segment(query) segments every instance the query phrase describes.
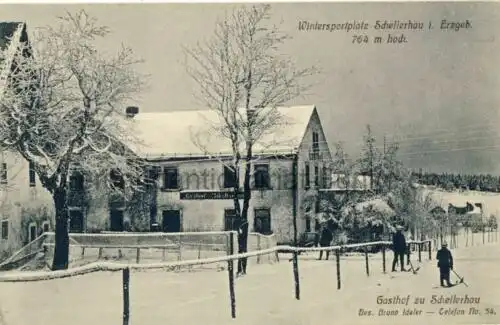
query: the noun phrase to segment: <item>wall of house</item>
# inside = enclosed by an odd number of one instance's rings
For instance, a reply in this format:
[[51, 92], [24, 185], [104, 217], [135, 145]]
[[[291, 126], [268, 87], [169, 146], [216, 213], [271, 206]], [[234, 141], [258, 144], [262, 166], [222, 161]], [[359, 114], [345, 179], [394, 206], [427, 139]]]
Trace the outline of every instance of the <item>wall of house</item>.
[[4, 258], [20, 248], [28, 242], [29, 238], [29, 228], [33, 225], [37, 237], [42, 231], [44, 223], [48, 223], [49, 229], [53, 229], [53, 220], [54, 212], [52, 199], [49, 192], [42, 187], [37, 177], [35, 183], [30, 186], [29, 173], [29, 164], [24, 158], [17, 154], [5, 151], [0, 154], [0, 169], [3, 169], [3, 164], [6, 164], [7, 179], [0, 184], [0, 223], [8, 223], [8, 237], [3, 239], [0, 235], [0, 260]]
[[[185, 193], [229, 191], [224, 188], [224, 181], [223, 162], [217, 160], [205, 161], [185, 161], [177, 163], [170, 162], [161, 164], [164, 166], [177, 166], [180, 177], [180, 190], [160, 190], [158, 194], [158, 223], [162, 225], [162, 210], [181, 210], [182, 231], [224, 231], [224, 209], [234, 209], [234, 202], [230, 199], [180, 199]], [[265, 190], [252, 190], [248, 219], [249, 223], [249, 231], [254, 231], [254, 209], [263, 208], [269, 208], [271, 216], [271, 227], [278, 241], [288, 240], [293, 236], [292, 219], [292, 158], [273, 159], [259, 159], [258, 163], [269, 164], [269, 169], [271, 189]], [[240, 172], [241, 180], [245, 176], [243, 167]], [[159, 183], [163, 183], [162, 176]], [[243, 200], [239, 200], [242, 207]]]
[[[306, 213], [305, 196], [318, 196], [317, 192], [318, 188], [315, 184], [315, 166], [318, 166], [318, 171], [319, 187], [329, 187], [329, 182], [331, 175], [329, 170], [332, 159], [332, 156], [321, 123], [318, 113], [315, 110], [307, 127], [303, 138], [298, 150], [298, 209], [297, 213], [298, 227], [298, 232], [301, 233], [310, 229], [306, 229], [308, 215], [314, 215], [316, 211], [310, 211], [312, 214]], [[313, 155], [313, 133], [318, 133], [318, 155]], [[307, 186], [306, 164], [309, 164], [309, 186]], [[311, 219], [311, 230], [314, 230], [314, 221]]]

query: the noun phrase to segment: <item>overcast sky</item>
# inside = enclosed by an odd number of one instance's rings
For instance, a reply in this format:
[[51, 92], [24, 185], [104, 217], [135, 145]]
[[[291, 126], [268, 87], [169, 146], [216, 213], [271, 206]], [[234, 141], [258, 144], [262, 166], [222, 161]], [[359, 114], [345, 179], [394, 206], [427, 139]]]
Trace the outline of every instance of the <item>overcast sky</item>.
[[[357, 3], [345, 4], [335, 3], [273, 4], [273, 17], [277, 22], [282, 21], [282, 29], [294, 37], [283, 48], [283, 52], [296, 58], [299, 68], [317, 64], [323, 70], [309, 95], [294, 101], [295, 104], [317, 104], [325, 130], [333, 150], [335, 141], [343, 141], [351, 154], [358, 152], [366, 124], [370, 123], [382, 146], [382, 137], [399, 140], [401, 147], [401, 157], [409, 167], [438, 171], [482, 172], [500, 174], [500, 141], [498, 105], [500, 101], [500, 39], [500, 3], [452, 3]], [[141, 111], [159, 111], [202, 108], [193, 98], [193, 83], [186, 74], [183, 65], [183, 46], [189, 46], [210, 36], [216, 19], [232, 8], [227, 4], [96, 4], [92, 5], [0, 5], [0, 19], [4, 21], [26, 21], [29, 29], [51, 24], [66, 10], [75, 11], [83, 8], [113, 31], [103, 50], [117, 49], [122, 42], [131, 47], [139, 58], [146, 60], [140, 70], [151, 75], [149, 90], [141, 98], [139, 104]], [[378, 20], [405, 20], [423, 21], [426, 27], [431, 19], [435, 29], [422, 31], [405, 31], [408, 42], [404, 44], [352, 44], [353, 32], [298, 31], [298, 23], [303, 20], [324, 23], [341, 23], [354, 20], [363, 20], [372, 25]], [[473, 28], [457, 32], [439, 30], [441, 19], [462, 21], [468, 19]], [[366, 34], [371, 37], [380, 34], [385, 38], [388, 32], [379, 33], [371, 29]]]

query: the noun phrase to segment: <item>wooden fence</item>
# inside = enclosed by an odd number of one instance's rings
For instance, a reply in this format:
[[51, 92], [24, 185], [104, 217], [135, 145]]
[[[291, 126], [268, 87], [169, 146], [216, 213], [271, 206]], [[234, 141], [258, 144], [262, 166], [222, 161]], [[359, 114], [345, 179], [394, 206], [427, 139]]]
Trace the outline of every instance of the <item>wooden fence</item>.
[[[166, 262], [147, 264], [125, 264], [109, 262], [97, 262], [73, 269], [57, 271], [10, 274], [0, 275], [0, 282], [19, 282], [40, 281], [64, 278], [87, 274], [102, 271], [122, 271], [123, 307], [123, 325], [129, 325], [130, 315], [130, 270], [158, 269], [173, 270], [183, 267], [198, 265], [202, 265], [225, 262], [227, 263], [229, 290], [230, 312], [232, 318], [236, 318], [236, 299], [234, 287], [234, 261], [239, 259], [260, 256], [268, 254], [287, 253], [292, 254], [292, 264], [294, 279], [295, 298], [300, 301], [300, 282], [298, 256], [299, 252], [317, 252], [322, 251], [335, 252], [336, 260], [336, 269], [337, 289], [341, 290], [342, 284], [341, 270], [340, 263], [341, 253], [348, 249], [355, 249], [364, 248], [365, 264], [366, 275], [370, 277], [369, 258], [368, 249], [372, 246], [380, 246], [382, 249], [382, 271], [386, 274], [386, 250], [393, 243], [384, 241], [354, 244], [340, 246], [320, 247], [303, 248], [288, 246], [276, 246], [272, 248], [240, 254], [236, 254], [198, 260], [191, 260], [172, 262]], [[408, 244], [417, 248], [419, 261], [422, 259], [422, 252], [426, 251], [428, 254], [428, 260], [432, 259], [432, 240], [426, 240], [422, 241], [412, 241]], [[233, 251], [235, 243], [235, 235], [231, 234], [229, 238], [230, 251]]]

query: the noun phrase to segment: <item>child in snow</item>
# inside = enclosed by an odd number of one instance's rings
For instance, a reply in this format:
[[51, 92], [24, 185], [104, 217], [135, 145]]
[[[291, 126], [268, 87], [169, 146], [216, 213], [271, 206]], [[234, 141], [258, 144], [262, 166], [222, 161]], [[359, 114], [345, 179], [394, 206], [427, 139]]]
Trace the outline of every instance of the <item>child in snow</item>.
[[450, 269], [453, 270], [453, 258], [451, 252], [447, 247], [448, 246], [446, 242], [444, 242], [441, 249], [437, 253], [436, 258], [438, 262], [437, 265], [440, 271], [440, 283], [444, 288], [444, 282], [446, 281], [447, 286], [450, 287], [453, 285], [450, 282]]

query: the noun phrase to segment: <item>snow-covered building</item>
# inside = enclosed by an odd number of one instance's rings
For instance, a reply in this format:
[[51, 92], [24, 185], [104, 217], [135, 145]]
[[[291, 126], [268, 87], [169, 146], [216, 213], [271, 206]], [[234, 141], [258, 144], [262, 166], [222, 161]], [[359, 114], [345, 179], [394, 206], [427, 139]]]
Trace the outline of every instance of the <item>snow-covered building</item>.
[[[209, 110], [144, 113], [128, 108], [128, 113], [124, 121], [131, 129], [131, 138], [136, 138], [139, 142], [121, 139], [123, 143], [139, 157], [152, 166], [149, 176], [158, 180], [152, 199], [147, 199], [148, 211], [146, 231], [153, 225], [159, 225], [160, 230], [169, 232], [190, 231], [225, 230], [234, 229], [235, 223], [234, 203], [232, 197], [234, 174], [229, 166], [232, 158], [230, 142], [226, 138], [213, 136], [213, 126], [221, 123], [217, 114]], [[314, 105], [276, 108], [282, 122], [281, 127], [274, 127], [260, 137], [253, 149], [251, 185], [252, 191], [248, 218], [250, 232], [275, 233], [277, 241], [286, 242], [293, 238], [293, 218], [297, 219], [298, 233], [311, 230], [311, 221], [304, 210], [303, 200], [306, 192], [316, 191], [330, 180], [329, 164], [332, 158], [319, 115]], [[8, 254], [50, 229], [55, 215], [51, 196], [39, 183], [36, 174], [25, 159], [5, 150], [1, 155], [0, 194], [2, 201], [0, 208], [0, 254]], [[126, 225], [133, 223], [137, 213], [130, 207], [135, 203], [104, 196], [98, 202], [85, 197], [89, 185], [83, 174], [75, 173], [70, 176], [70, 191], [68, 200], [70, 232], [92, 232], [104, 230], [122, 231], [131, 229]], [[0, 91], [7, 81], [12, 64], [9, 59], [18, 42], [29, 42], [25, 23], [0, 23], [0, 47], [4, 55], [1, 60]], [[240, 178], [244, 177], [242, 168]]]
[[[234, 174], [229, 166], [232, 156], [229, 140], [214, 135], [210, 131], [219, 118], [216, 112], [208, 110], [185, 110], [156, 113], [136, 113], [129, 117], [135, 137], [140, 141], [140, 145], [130, 144], [130, 148], [152, 165], [160, 167], [154, 177], [158, 179], [159, 188], [150, 212], [151, 224], [157, 223], [162, 231], [204, 231], [233, 229], [235, 222], [234, 204], [232, 199]], [[254, 158], [252, 162], [252, 191], [248, 219], [250, 232], [274, 233], [279, 242], [287, 242], [293, 238], [292, 218], [297, 217], [299, 233], [310, 230], [311, 222], [306, 217], [302, 202], [306, 190], [317, 189], [330, 177], [328, 169], [331, 155], [316, 106], [279, 107], [277, 111], [287, 126], [275, 128], [254, 144]], [[239, 178], [244, 178], [244, 167]]]
[[[41, 232], [50, 230], [53, 220], [53, 206], [51, 196], [40, 184], [33, 170], [25, 159], [16, 153], [0, 149], [0, 261], [23, 245], [36, 238]], [[13, 63], [13, 58], [19, 44], [28, 42], [28, 36], [25, 23], [15, 22], [0, 22], [0, 50], [3, 55], [0, 59], [0, 101], [6, 83], [9, 79]]]

